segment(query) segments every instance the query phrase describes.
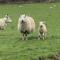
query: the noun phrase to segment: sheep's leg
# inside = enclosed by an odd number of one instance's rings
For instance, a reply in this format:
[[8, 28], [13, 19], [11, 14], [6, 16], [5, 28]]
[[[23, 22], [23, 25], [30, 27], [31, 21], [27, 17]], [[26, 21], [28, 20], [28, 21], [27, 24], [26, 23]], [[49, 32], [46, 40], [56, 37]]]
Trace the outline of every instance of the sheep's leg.
[[4, 30], [4, 27], [0, 27], [0, 30]]
[[43, 32], [42, 37], [43, 41], [45, 38], [45, 34]]
[[40, 33], [39, 32], [38, 39], [38, 40], [41, 39], [43, 39], [43, 35]]
[[27, 40], [27, 32], [25, 35], [25, 40]]
[[24, 40], [24, 34], [21, 35], [22, 40]]
[[23, 34], [22, 39], [23, 40], [27, 40], [27, 34]]
[[39, 32], [38, 36], [38, 40], [39, 40], [41, 35], [40, 34]]
[[27, 33], [23, 33], [22, 36], [22, 40], [27, 40]]
[[44, 41], [44, 33], [40, 34], [42, 33], [39, 34], [39, 39], [43, 39]]
[[1, 26], [0, 29], [1, 31]]
[[44, 36], [45, 40], [47, 37], [47, 33], [45, 33]]
[[23, 40], [26, 40], [26, 37], [24, 33]]

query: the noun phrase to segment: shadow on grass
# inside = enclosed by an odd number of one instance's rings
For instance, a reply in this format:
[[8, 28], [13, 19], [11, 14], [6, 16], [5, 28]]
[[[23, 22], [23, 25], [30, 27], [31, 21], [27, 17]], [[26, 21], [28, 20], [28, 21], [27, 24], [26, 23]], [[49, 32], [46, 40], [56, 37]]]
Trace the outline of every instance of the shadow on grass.
[[[47, 36], [47, 38], [43, 40], [49, 40], [56, 39], [60, 39], [60, 36], [58, 35], [50, 35], [52, 36]], [[41, 40], [43, 39], [38, 39], [38, 37], [36, 36], [35, 36], [28, 37], [28, 40]]]
[[55, 39], [60, 39], [60, 36], [56, 35], [52, 35], [47, 37], [48, 40]]
[[[28, 36], [27, 39], [30, 40], [37, 40], [39, 38], [36, 36]], [[17, 38], [19, 42], [19, 40], [24, 40], [20, 37]]]
[[39, 38], [36, 36], [31, 36], [27, 38], [29, 39], [27, 40], [37, 40]]
[[[60, 36], [58, 35], [50, 35], [49, 37], [48, 35], [46, 39], [43, 40], [51, 40], [56, 39], [60, 39]], [[43, 39], [38, 39], [38, 36], [28, 36], [28, 40], [41, 40]], [[20, 37], [17, 38], [19, 42], [21, 40], [23, 39]]]

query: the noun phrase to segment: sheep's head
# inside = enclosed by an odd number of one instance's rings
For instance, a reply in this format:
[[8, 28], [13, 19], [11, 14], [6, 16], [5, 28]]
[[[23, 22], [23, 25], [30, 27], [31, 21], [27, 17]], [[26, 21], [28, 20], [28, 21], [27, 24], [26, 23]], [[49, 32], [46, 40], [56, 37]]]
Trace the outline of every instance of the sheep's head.
[[43, 27], [45, 25], [45, 21], [41, 21], [39, 24], [40, 27]]
[[11, 23], [12, 21], [10, 17], [7, 15], [9, 14], [5, 15], [4, 19], [5, 17], [5, 22], [7, 23]]
[[19, 17], [21, 18], [19, 18], [21, 23], [26, 23], [26, 15], [24, 14]]

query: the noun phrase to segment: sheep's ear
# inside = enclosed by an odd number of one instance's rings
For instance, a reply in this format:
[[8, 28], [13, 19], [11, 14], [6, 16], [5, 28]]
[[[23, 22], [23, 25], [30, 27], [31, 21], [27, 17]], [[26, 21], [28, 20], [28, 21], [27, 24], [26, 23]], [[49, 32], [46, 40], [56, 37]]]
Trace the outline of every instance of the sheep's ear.
[[9, 15], [7, 14], [6, 14], [7, 16]]
[[6, 14], [5, 17], [8, 18], [8, 14]]
[[8, 16], [8, 14], [7, 14], [4, 16]]
[[4, 15], [7, 17], [8, 15], [9, 14]]

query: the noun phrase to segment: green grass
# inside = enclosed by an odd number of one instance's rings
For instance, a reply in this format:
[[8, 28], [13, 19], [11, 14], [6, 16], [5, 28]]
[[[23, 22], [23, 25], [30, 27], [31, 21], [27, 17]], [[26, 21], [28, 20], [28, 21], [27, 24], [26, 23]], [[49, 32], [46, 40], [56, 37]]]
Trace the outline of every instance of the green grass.
[[[2, 17], [7, 13], [9, 14], [13, 22], [7, 26], [5, 30], [1, 31], [0, 32], [0, 60], [29, 60], [33, 58], [37, 58], [36, 59], [40, 56], [47, 56], [51, 54], [55, 54], [56, 52], [60, 52], [60, 3], [54, 3], [50, 4], [13, 4], [9, 5], [11, 4], [7, 4], [1, 5], [0, 3], [0, 17]], [[24, 41], [20, 38], [21, 36], [17, 29], [17, 25], [18, 19], [21, 14], [25, 14], [24, 13], [31, 16], [35, 19], [36, 25], [36, 31], [30, 35], [30, 36], [29, 40], [24, 40]], [[36, 40], [38, 39], [34, 37], [36, 37], [38, 33], [38, 29], [39, 21], [41, 21], [41, 19], [44, 19], [46, 21], [48, 30], [48, 38], [45, 40]], [[56, 7], [50, 8], [50, 6], [54, 6], [52, 5], [56, 5]], [[24, 7], [19, 7], [20, 5]]]

